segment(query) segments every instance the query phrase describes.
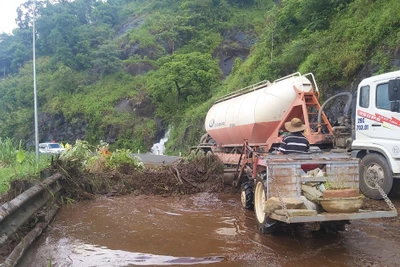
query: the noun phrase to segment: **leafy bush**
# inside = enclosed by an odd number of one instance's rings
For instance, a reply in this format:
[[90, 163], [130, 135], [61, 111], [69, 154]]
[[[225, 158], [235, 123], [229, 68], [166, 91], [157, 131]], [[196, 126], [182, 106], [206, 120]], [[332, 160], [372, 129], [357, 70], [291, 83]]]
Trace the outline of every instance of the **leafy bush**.
[[91, 157], [90, 157], [85, 166], [88, 171], [92, 173], [100, 173], [111, 170], [119, 170], [128, 168], [130, 170], [139, 170], [144, 168], [144, 166], [140, 159], [132, 155], [132, 152], [128, 149], [124, 149], [118, 150], [118, 149], [114, 152], [110, 152], [108, 148], [109, 144], [103, 141], [101, 141], [97, 149], [97, 153]]
[[68, 149], [67, 149], [62, 153], [60, 158], [65, 163], [62, 163], [71, 168], [76, 168], [80, 169], [84, 167], [87, 163], [89, 159], [92, 155], [92, 150], [91, 152], [90, 146], [87, 141], [77, 140], [76, 139], [76, 143]]
[[114, 153], [113, 152], [106, 163], [106, 166], [113, 170], [118, 170], [119, 168], [128, 166], [136, 170], [139, 170], [144, 168], [144, 166], [140, 159], [132, 155], [132, 152], [128, 149], [122, 149], [118, 150], [118, 148]]

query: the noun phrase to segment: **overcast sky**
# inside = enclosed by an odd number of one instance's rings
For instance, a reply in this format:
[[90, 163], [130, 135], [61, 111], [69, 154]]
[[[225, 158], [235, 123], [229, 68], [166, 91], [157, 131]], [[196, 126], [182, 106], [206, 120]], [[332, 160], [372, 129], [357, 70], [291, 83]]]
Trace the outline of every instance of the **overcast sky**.
[[16, 11], [20, 4], [24, 3], [27, 0], [0, 0], [0, 33], [5, 32], [7, 33], [11, 33], [13, 29], [17, 27], [15, 20], [17, 16], [17, 12]]

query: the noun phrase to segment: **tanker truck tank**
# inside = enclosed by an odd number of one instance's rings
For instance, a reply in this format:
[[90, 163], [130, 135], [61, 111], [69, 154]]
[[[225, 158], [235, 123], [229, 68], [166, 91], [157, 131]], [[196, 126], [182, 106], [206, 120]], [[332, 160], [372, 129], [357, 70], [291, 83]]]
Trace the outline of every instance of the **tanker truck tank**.
[[206, 131], [216, 142], [218, 146], [228, 147], [241, 146], [246, 139], [250, 146], [265, 144], [268, 139], [282, 120], [287, 111], [290, 109], [298, 94], [302, 92], [313, 92], [313, 87], [311, 81], [303, 75], [297, 73], [278, 80], [272, 83], [265, 81], [242, 89], [217, 100], [207, 113], [205, 124]]

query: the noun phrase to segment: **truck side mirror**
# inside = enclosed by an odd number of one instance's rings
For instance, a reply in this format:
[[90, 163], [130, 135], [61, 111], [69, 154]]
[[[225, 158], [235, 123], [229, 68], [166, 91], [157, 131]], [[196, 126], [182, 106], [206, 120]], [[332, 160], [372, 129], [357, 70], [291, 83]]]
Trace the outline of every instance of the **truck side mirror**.
[[400, 79], [392, 79], [394, 80], [389, 80], [388, 85], [388, 89], [389, 101], [393, 101], [400, 100]]
[[400, 105], [399, 105], [400, 103], [397, 101], [392, 101], [390, 104], [390, 110], [393, 112], [399, 112], [400, 110]]

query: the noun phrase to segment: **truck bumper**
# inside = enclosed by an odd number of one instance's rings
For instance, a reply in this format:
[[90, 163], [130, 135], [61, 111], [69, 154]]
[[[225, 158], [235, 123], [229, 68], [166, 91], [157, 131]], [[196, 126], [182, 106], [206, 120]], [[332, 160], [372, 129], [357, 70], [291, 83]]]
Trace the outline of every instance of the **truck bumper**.
[[[365, 219], [377, 218], [388, 217], [394, 217], [398, 216], [398, 213], [394, 211], [377, 211], [361, 210], [356, 213], [327, 213], [325, 212], [317, 215], [311, 216], [290, 216], [290, 223], [300, 223], [313, 222], [336, 221], [350, 220]], [[277, 221], [286, 222], [286, 217], [272, 213], [269, 217]]]

